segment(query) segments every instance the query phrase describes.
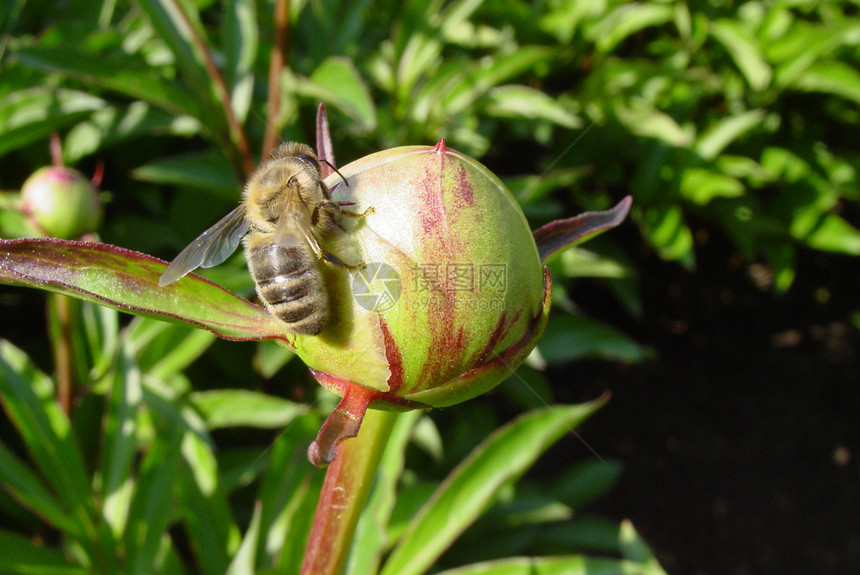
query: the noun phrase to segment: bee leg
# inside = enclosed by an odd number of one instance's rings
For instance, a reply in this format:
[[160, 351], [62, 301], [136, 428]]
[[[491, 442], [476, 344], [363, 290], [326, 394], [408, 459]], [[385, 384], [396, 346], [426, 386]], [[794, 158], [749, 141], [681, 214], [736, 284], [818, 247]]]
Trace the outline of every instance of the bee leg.
[[323, 251], [321, 259], [327, 264], [335, 267], [344, 268], [350, 270], [355, 270], [363, 268], [365, 266], [365, 262], [361, 261], [354, 265], [345, 263], [332, 253], [327, 251]]
[[324, 200], [317, 203], [314, 207], [314, 212], [312, 216], [312, 220], [315, 221], [318, 210], [324, 210], [330, 213], [348, 217], [354, 217], [354, 218], [366, 216], [374, 212], [374, 208], [372, 207], [367, 208], [364, 212], [358, 213], [352, 212], [347, 210], [332, 200]]
[[325, 263], [334, 267], [343, 268], [350, 270], [356, 270], [365, 266], [365, 262], [361, 261], [354, 265], [345, 263], [336, 256], [330, 252], [321, 248], [315, 237], [309, 233], [304, 233], [304, 236], [308, 244], [317, 257]]

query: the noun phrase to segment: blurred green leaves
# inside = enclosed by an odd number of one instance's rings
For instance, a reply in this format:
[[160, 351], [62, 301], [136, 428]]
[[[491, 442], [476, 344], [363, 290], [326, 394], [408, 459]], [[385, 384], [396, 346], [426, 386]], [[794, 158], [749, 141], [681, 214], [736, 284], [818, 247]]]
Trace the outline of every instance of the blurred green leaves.
[[[148, 371], [140, 370], [133, 348], [145, 349], [146, 345], [135, 344], [134, 331], [121, 332], [122, 350], [106, 379], [106, 401], [98, 407], [96, 419], [68, 419], [54, 399], [52, 381], [34, 366], [21, 350], [0, 340], [0, 402], [22, 438], [27, 458], [35, 462], [35, 469], [8, 448], [9, 436], [0, 447], [0, 485], [15, 496], [20, 504], [67, 538], [67, 546], [78, 550], [74, 553], [60, 553], [26, 542], [13, 552], [13, 545], [27, 540], [7, 531], [0, 531], [0, 545], [9, 550], [0, 557], [0, 569], [6, 573], [32, 573], [35, 568], [52, 573], [180, 573], [186, 571], [166, 529], [178, 521], [185, 524], [197, 555], [198, 569], [203, 573], [224, 573], [231, 554], [236, 553], [239, 535], [229, 508], [224, 469], [219, 469], [213, 442], [206, 429], [250, 424], [251, 411], [279, 412], [278, 425], [293, 425], [293, 430], [283, 436], [294, 442], [293, 451], [274, 448], [267, 461], [273, 468], [295, 467], [318, 422], [317, 418], [295, 425], [307, 410], [299, 405], [289, 409], [283, 400], [258, 394], [250, 405], [248, 391], [245, 397], [233, 397], [228, 411], [215, 396], [188, 401]], [[268, 490], [261, 503], [268, 515], [281, 513], [286, 502], [309, 493], [301, 490], [285, 498], [283, 492]], [[105, 430], [94, 458], [100, 465], [94, 470], [87, 464], [92, 454], [83, 454], [81, 441], [95, 429]], [[307, 468], [280, 474], [279, 481], [308, 475]], [[243, 473], [258, 477], [267, 465], [249, 465]], [[204, 407], [201, 416], [196, 415], [195, 407]], [[279, 547], [283, 540], [270, 542]]]
[[[819, 150], [854, 167], [857, 154], [823, 133], [810, 131], [811, 120], [845, 130], [858, 121], [851, 109], [860, 99], [860, 75], [856, 55], [860, 26], [848, 3], [821, 4], [807, 0], [784, 6], [754, 1], [727, 10], [710, 5], [611, 2], [593, 6], [570, 0], [538, 5], [467, 0], [407, 3], [398, 10], [370, 10], [374, 3], [296, 3], [289, 17], [295, 40], [289, 47], [290, 66], [280, 73], [280, 115], [267, 118], [264, 86], [271, 47], [272, 15], [252, 2], [233, 0], [222, 7], [164, 0], [149, 0], [133, 5], [105, 3], [100, 10], [71, 10], [78, 18], [34, 34], [10, 35], [4, 65], [10, 82], [1, 95], [8, 121], [0, 121], [0, 154], [33, 147], [52, 131], [71, 128], [66, 157], [76, 161], [127, 140], [161, 135], [174, 138], [201, 137], [217, 146], [201, 155], [152, 155], [132, 172], [144, 181], [228, 193], [255, 153], [245, 142], [260, 142], [264, 118], [291, 139], [306, 139], [296, 121], [320, 99], [327, 104], [341, 133], [366, 151], [407, 143], [432, 142], [444, 136], [452, 146], [477, 157], [528, 137], [541, 144], [511, 169], [527, 172], [589, 167], [578, 189], [598, 190], [614, 199], [632, 191], [641, 233], [660, 256], [692, 268], [695, 264], [694, 227], [708, 226], [728, 238], [751, 260], [763, 260], [779, 275], [778, 290], [790, 288], [795, 250], [804, 248], [857, 255], [856, 230], [839, 212], [857, 210], [856, 177], [842, 183], [831, 201], [799, 204], [790, 189], [803, 185], [819, 195], [826, 168], [816, 157]], [[806, 182], [789, 182], [764, 166], [766, 150], [779, 146], [809, 166]], [[553, 200], [587, 210], [578, 192], [560, 193]], [[596, 123], [588, 138], [575, 146], [576, 130]], [[34, 17], [26, 4], [17, 17], [28, 24]], [[330, 22], [335, 13], [344, 17], [339, 29]], [[812, 93], [820, 104], [806, 105]], [[617, 177], [630, 172], [628, 183]]]

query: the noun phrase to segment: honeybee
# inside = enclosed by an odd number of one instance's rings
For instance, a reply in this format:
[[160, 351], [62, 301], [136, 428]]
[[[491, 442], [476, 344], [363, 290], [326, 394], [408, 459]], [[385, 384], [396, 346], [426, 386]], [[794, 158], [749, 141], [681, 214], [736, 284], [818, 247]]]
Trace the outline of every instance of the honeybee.
[[159, 279], [159, 286], [167, 286], [198, 267], [208, 268], [219, 264], [234, 252], [243, 236], [246, 259], [260, 299], [270, 313], [284, 323], [292, 333], [314, 335], [319, 333], [329, 319], [329, 302], [318, 260], [335, 267], [352, 270], [362, 268], [365, 263], [347, 264], [321, 246], [319, 241], [337, 225], [336, 216], [361, 217], [373, 212], [372, 207], [361, 213], [350, 212], [332, 200], [330, 191], [321, 178], [318, 158], [310, 147], [302, 143], [286, 142], [273, 151], [272, 158], [253, 172], [244, 189], [242, 203], [188, 245], [168, 266]]

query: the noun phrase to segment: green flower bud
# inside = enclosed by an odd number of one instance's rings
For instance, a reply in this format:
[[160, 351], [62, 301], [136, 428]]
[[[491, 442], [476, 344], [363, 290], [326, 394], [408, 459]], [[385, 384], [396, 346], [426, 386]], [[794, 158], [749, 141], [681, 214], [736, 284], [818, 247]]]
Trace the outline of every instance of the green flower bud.
[[22, 188], [22, 211], [39, 230], [46, 235], [63, 239], [73, 239], [98, 228], [102, 213], [102, 207], [98, 191], [87, 178], [75, 170], [64, 167], [45, 167], [38, 170], [27, 179]]
[[449, 149], [441, 141], [436, 147], [400, 147], [372, 155], [348, 165], [326, 179], [335, 199], [357, 213], [372, 207], [374, 212], [362, 218], [340, 218], [344, 231], [329, 249], [345, 262], [365, 261], [365, 267], [349, 273], [326, 265], [333, 307], [329, 325], [317, 336], [295, 336], [296, 351], [322, 384], [343, 398], [308, 453], [316, 464], [332, 461], [338, 441], [356, 434], [366, 408], [397, 409], [439, 407], [459, 403], [488, 391], [512, 372], [530, 353], [545, 328], [549, 308], [550, 280], [542, 267], [529, 224], [511, 194], [493, 174], [475, 160]]

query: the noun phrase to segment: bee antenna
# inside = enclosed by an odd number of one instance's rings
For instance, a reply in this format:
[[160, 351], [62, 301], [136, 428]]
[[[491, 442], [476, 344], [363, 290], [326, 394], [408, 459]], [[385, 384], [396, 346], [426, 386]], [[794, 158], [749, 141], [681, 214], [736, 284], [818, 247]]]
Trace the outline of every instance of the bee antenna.
[[324, 163], [336, 173], [338, 174], [346, 185], [349, 188], [349, 184], [347, 180], [341, 173], [332, 163], [325, 159], [321, 159], [320, 162]]

